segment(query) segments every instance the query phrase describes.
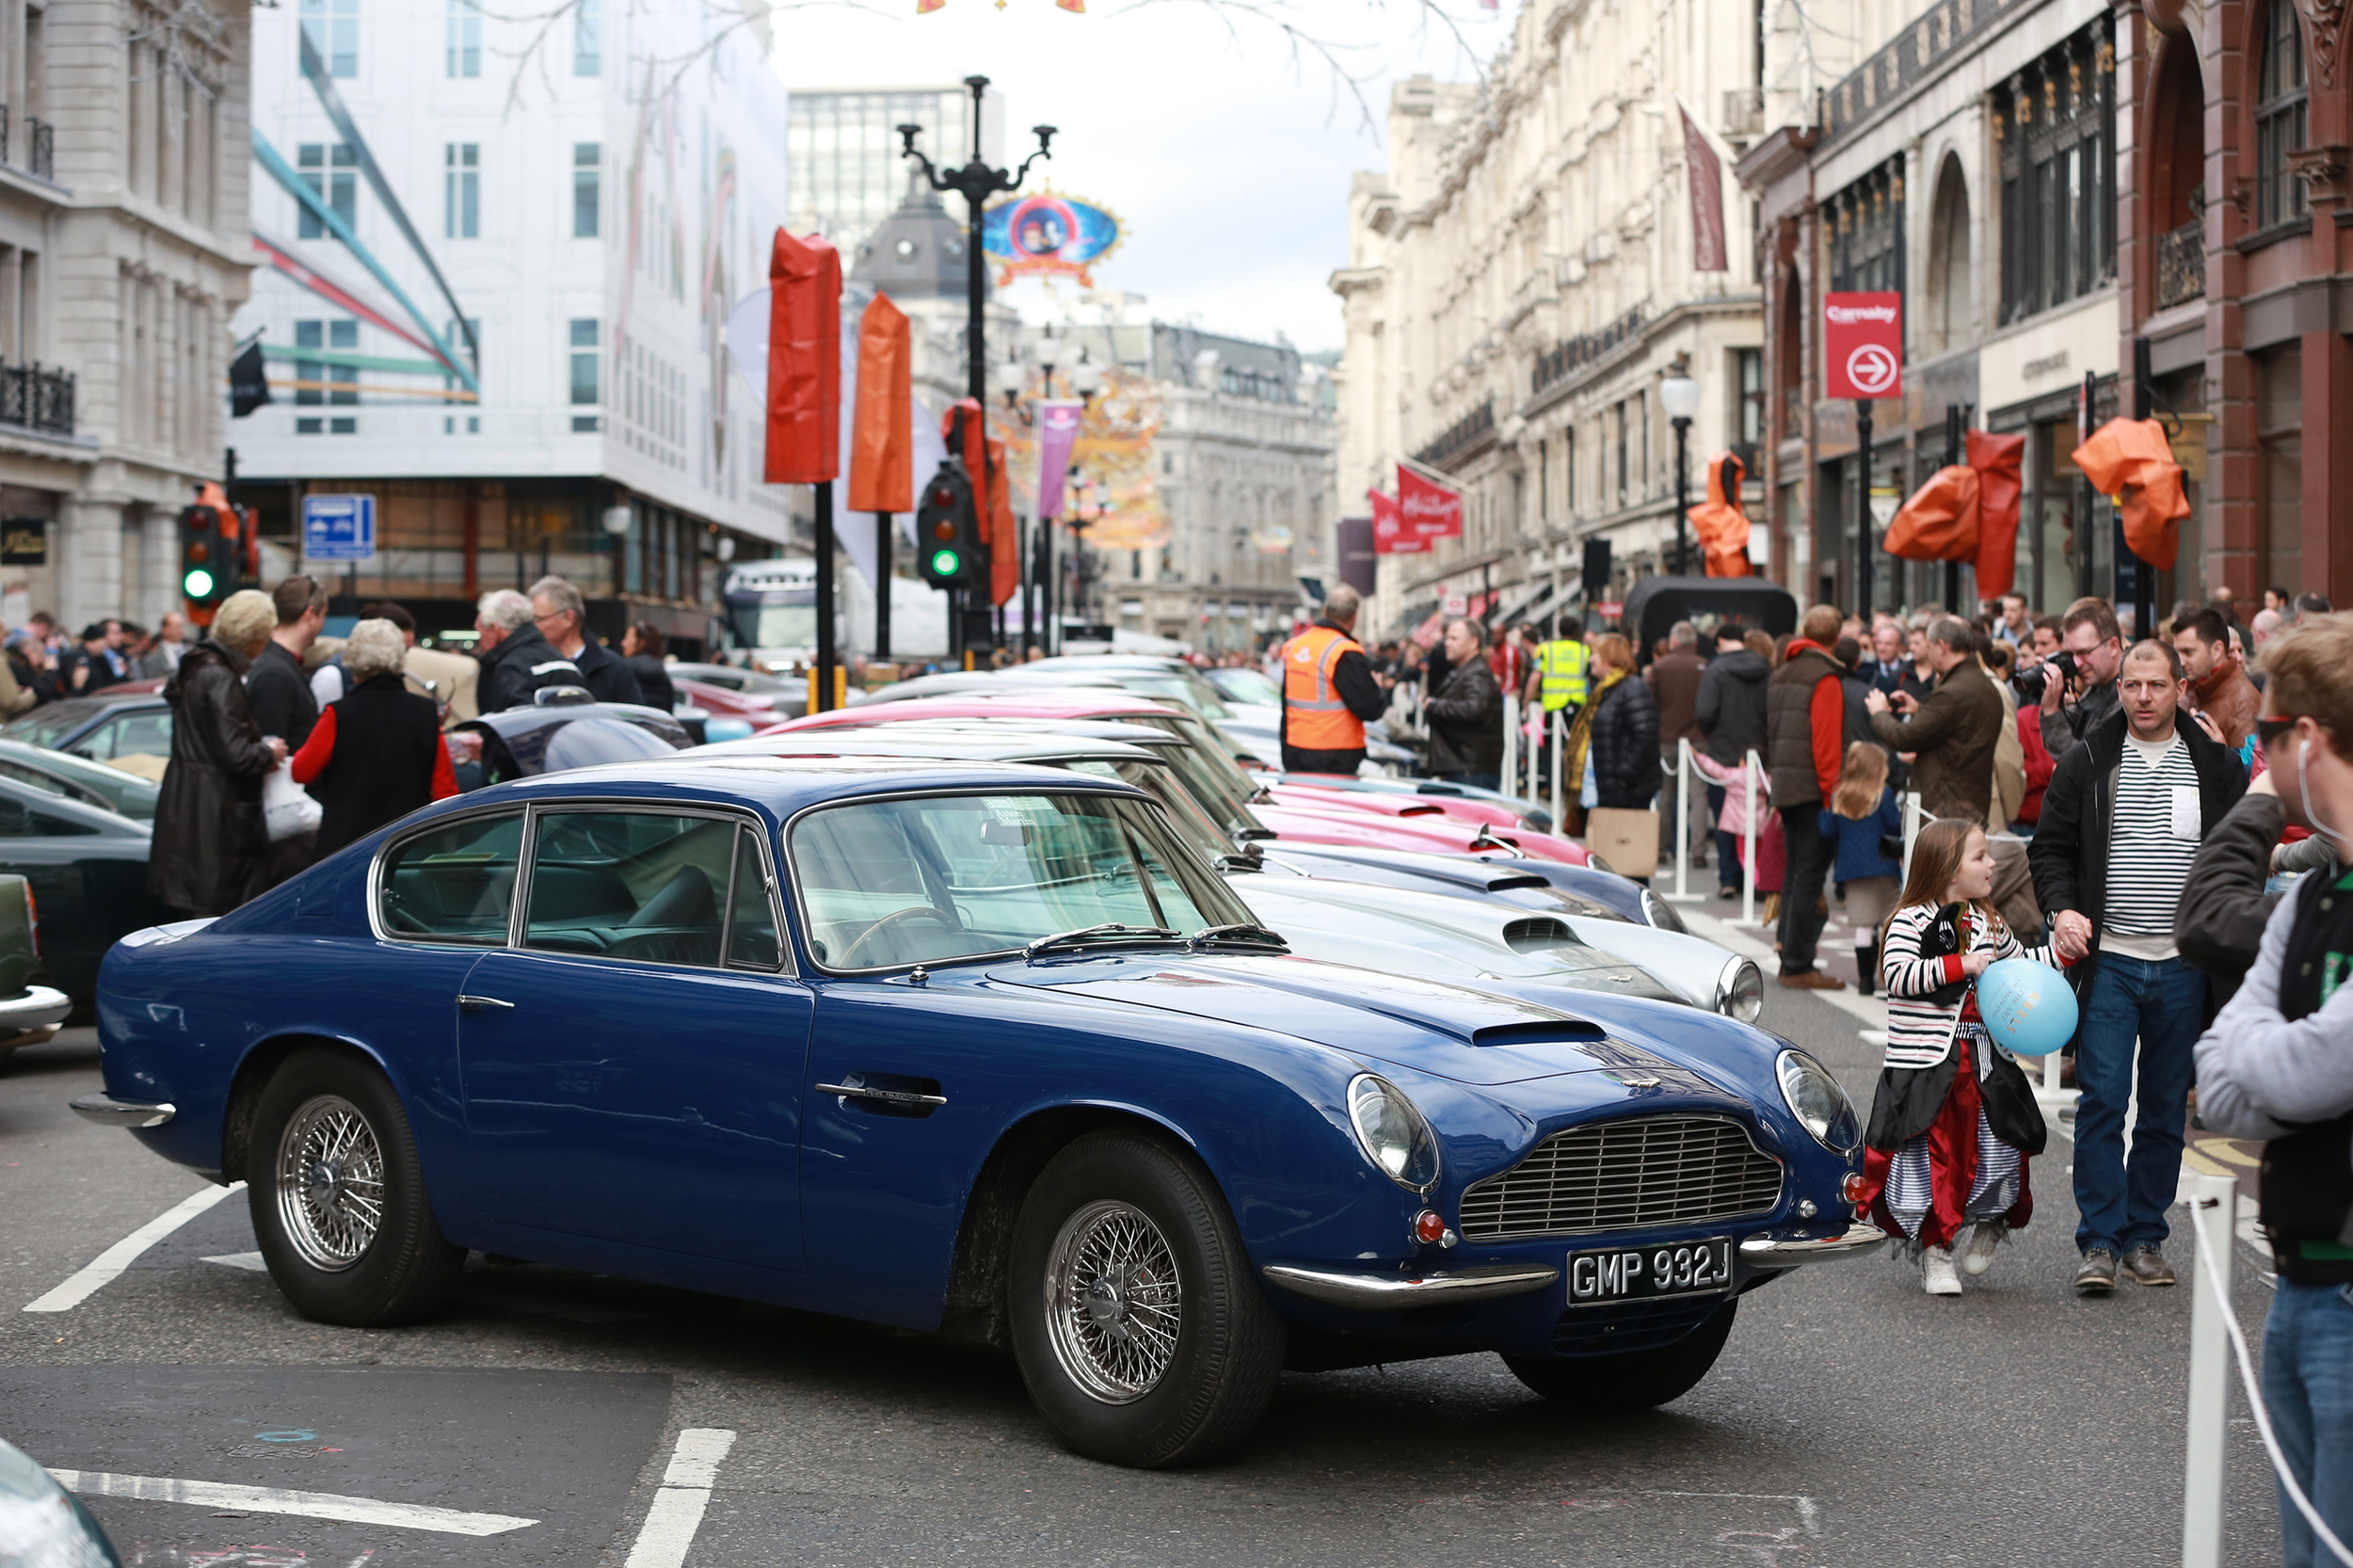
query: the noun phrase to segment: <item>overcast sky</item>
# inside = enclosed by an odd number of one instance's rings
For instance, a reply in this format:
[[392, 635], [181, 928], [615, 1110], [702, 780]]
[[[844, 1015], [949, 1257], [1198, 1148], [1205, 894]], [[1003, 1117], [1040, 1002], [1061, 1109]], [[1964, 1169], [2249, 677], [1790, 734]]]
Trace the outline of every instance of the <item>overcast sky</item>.
[[[936, 84], [982, 73], [1004, 93], [1008, 152], [1018, 157], [1035, 145], [1025, 128], [1045, 121], [1060, 127], [1048, 173], [1057, 191], [1096, 200], [1124, 219], [1127, 241], [1095, 274], [1098, 287], [1145, 296], [1150, 316], [1264, 340], [1282, 332], [1305, 351], [1340, 346], [1338, 303], [1325, 280], [1346, 259], [1346, 199], [1352, 170], [1384, 167], [1388, 84], [1417, 72], [1469, 80], [1473, 65], [1443, 25], [1422, 23], [1415, 0], [1297, 0], [1280, 12], [1318, 38], [1346, 45], [1379, 128], [1370, 130], [1326, 64], [1305, 53], [1296, 64], [1275, 26], [1210, 0], [1091, 0], [1088, 14], [1068, 14], [1045, 0], [949, 0], [943, 9], [918, 17], [912, 0], [875, 0], [875, 11], [817, 7], [776, 13], [775, 63], [790, 88]], [[1501, 43], [1514, 0], [1494, 12], [1454, 0], [1449, 6], [1483, 64]], [[1041, 283], [1023, 280], [1012, 298], [1029, 315], [1046, 311]]]

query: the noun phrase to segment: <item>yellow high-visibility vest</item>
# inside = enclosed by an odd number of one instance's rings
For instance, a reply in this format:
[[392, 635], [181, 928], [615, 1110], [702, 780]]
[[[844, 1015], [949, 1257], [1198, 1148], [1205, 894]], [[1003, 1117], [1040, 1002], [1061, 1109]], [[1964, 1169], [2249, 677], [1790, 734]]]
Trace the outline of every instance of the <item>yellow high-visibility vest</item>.
[[1583, 706], [1588, 698], [1588, 675], [1591, 650], [1581, 640], [1561, 639], [1543, 643], [1538, 649], [1538, 666], [1541, 676], [1541, 701], [1547, 712], [1571, 705]]

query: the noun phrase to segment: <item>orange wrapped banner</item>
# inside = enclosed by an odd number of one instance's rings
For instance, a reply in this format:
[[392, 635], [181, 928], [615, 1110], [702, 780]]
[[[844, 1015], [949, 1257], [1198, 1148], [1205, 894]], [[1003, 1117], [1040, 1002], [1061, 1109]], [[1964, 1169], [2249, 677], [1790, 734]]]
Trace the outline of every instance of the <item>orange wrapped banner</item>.
[[2182, 470], [2172, 457], [2169, 443], [2159, 421], [2114, 419], [2102, 426], [2070, 455], [2073, 463], [2099, 490], [2115, 498], [2121, 507], [2126, 545], [2137, 557], [2161, 570], [2173, 569], [2178, 552], [2178, 523], [2191, 512], [2184, 491]]
[[1686, 514], [1704, 549], [1705, 574], [1710, 577], [1739, 577], [1753, 574], [1747, 552], [1751, 524], [1738, 502], [1746, 467], [1737, 456], [1727, 452], [1709, 462], [1706, 503], [1689, 507]]
[[2009, 595], [2014, 586], [2016, 540], [2023, 491], [2022, 464], [2025, 438], [2023, 433], [2000, 435], [1973, 430], [1966, 433], [1967, 462], [1978, 479], [1978, 519], [1976, 575], [1977, 595], [1984, 600]]
[[772, 289], [763, 480], [768, 483], [822, 483], [837, 477], [840, 460], [840, 297], [841, 275], [839, 251], [822, 236], [801, 241], [779, 228], [774, 237], [770, 274]]
[[861, 315], [846, 507], [854, 512], [905, 513], [914, 509], [913, 442], [911, 388], [911, 332], [907, 316], [878, 292]]

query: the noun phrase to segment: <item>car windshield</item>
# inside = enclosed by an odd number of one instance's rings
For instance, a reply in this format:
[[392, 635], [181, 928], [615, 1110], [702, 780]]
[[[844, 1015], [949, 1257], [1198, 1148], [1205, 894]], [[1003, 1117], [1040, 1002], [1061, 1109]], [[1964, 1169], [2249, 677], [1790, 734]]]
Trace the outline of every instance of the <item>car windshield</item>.
[[1283, 700], [1280, 687], [1261, 671], [1243, 667], [1228, 667], [1205, 672], [1205, 677], [1231, 701], [1251, 705], [1280, 706]]
[[965, 794], [858, 801], [821, 808], [797, 820], [791, 833], [791, 856], [813, 957], [830, 970], [844, 971], [934, 964], [1019, 950], [1050, 936], [1106, 928], [1089, 940], [1117, 940], [1136, 932], [1187, 933], [1251, 921], [1249, 911], [1181, 845], [1153, 807], [1128, 798], [1075, 792]]
[[1226, 833], [1193, 796], [1170, 766], [1163, 762], [1124, 759], [1116, 761], [1101, 760], [1078, 760], [1067, 764], [1070, 771], [1088, 776], [1118, 779], [1147, 791], [1166, 808], [1170, 825], [1212, 866], [1223, 856], [1235, 853]]
[[0, 737], [43, 747], [53, 746], [56, 739], [88, 722], [95, 711], [91, 705], [68, 702], [53, 704], [38, 709], [0, 728]]

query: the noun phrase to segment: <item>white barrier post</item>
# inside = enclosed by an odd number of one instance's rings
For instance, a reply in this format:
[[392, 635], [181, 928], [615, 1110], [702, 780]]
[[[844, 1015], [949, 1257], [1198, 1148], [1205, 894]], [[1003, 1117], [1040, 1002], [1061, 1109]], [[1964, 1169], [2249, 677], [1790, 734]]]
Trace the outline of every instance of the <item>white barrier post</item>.
[[1919, 832], [1921, 817], [1920, 796], [1915, 792], [1906, 792], [1902, 799], [1903, 873], [1907, 881], [1913, 845]]
[[2232, 1352], [2224, 1316], [2231, 1290], [2236, 1185], [2234, 1176], [2201, 1174], [2193, 1177], [2190, 1217], [2196, 1231], [2191, 1265], [2194, 1272], [2211, 1266], [2220, 1286], [2220, 1301], [2205, 1282], [2194, 1277], [2189, 1373], [2185, 1482], [2182, 1561], [2185, 1568], [2219, 1568], [2223, 1561], [2225, 1510], [2226, 1448], [2229, 1427], [2229, 1365]]
[[1745, 856], [1741, 924], [1748, 927], [1755, 924], [1756, 839], [1757, 831], [1756, 769], [1759, 761], [1758, 755], [1753, 748], [1744, 753], [1742, 760], [1742, 785], [1746, 800]]
[[1518, 767], [1519, 728], [1518, 697], [1512, 694], [1505, 694], [1502, 700], [1504, 728], [1502, 763], [1498, 777], [1498, 785], [1506, 792], [1513, 791]]
[[1567, 831], [1567, 820], [1562, 790], [1563, 754], [1565, 747], [1565, 727], [1562, 721], [1563, 709], [1557, 708], [1547, 711], [1550, 728], [1550, 778], [1554, 833], [1565, 835]]
[[1675, 881], [1671, 902], [1683, 903], [1700, 902], [1699, 896], [1688, 891], [1687, 877], [1692, 848], [1689, 836], [1690, 811], [1690, 792], [1699, 779], [1690, 744], [1687, 738], [1678, 738], [1673, 786], [1668, 804], [1675, 812]]

